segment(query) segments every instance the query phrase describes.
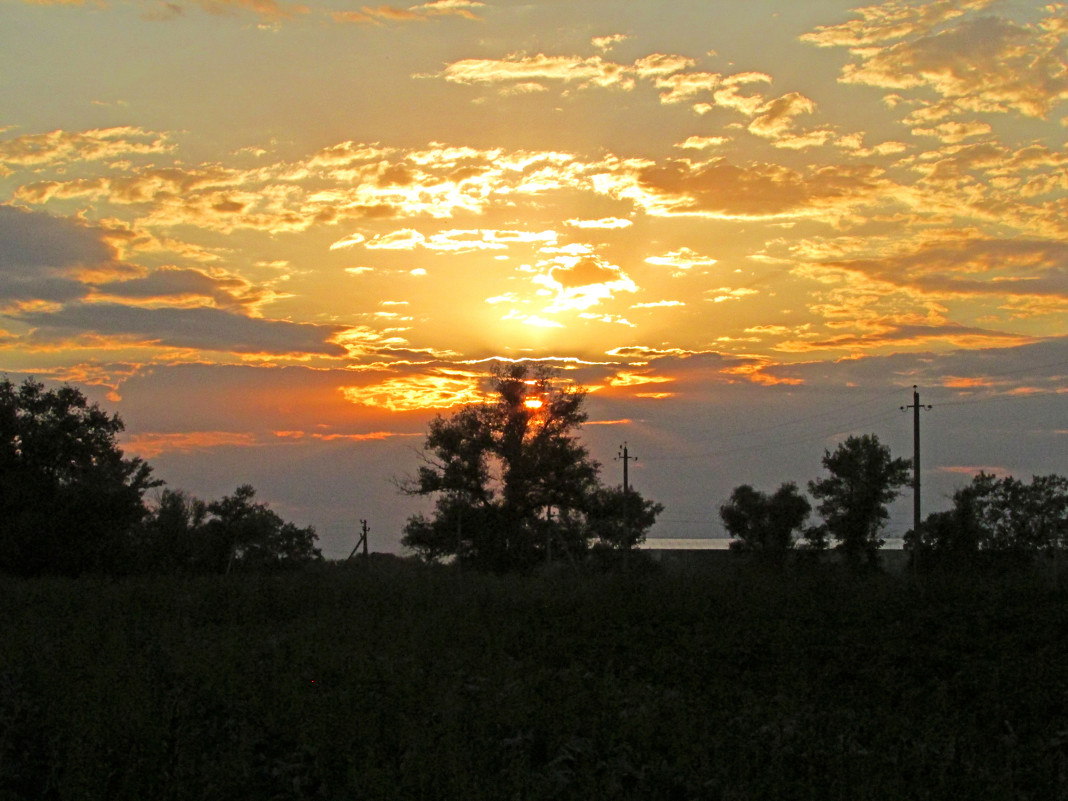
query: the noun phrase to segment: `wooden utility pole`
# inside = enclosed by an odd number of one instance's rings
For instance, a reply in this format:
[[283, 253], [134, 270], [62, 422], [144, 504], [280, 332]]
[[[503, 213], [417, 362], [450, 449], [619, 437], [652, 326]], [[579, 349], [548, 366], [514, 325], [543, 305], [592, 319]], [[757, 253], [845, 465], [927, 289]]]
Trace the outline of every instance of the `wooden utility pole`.
[[[623, 519], [626, 532], [629, 537], [630, 530], [630, 510], [629, 487], [629, 461], [633, 460], [636, 461], [637, 457], [630, 456], [627, 443], [625, 441], [620, 447], [620, 452], [617, 456], [617, 460], [622, 460], [623, 464]], [[629, 562], [629, 548], [623, 551], [623, 559], [624, 569], [627, 569]]]
[[361, 519], [361, 534], [348, 558], [351, 559], [362, 546], [364, 559], [368, 559], [368, 540], [369, 528], [366, 520]]
[[625, 497], [629, 492], [629, 461], [633, 460], [636, 461], [637, 457], [629, 457], [628, 446], [625, 441], [620, 447], [620, 452], [616, 460], [622, 460], [623, 464], [623, 486]]
[[913, 466], [914, 470], [913, 483], [914, 501], [913, 505], [914, 511], [914, 523], [913, 530], [918, 537], [921, 523], [921, 489], [920, 466], [920, 409], [931, 410], [931, 405], [921, 405], [917, 387], [913, 385], [913, 403], [909, 406], [901, 406], [902, 411], [913, 409], [914, 441], [914, 449]]

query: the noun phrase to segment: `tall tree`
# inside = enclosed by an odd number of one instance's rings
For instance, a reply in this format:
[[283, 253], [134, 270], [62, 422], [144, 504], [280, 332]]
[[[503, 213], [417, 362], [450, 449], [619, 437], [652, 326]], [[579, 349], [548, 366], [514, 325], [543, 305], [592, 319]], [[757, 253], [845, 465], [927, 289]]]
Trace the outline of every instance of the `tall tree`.
[[720, 516], [728, 533], [735, 538], [730, 544], [731, 549], [752, 552], [769, 561], [781, 561], [795, 545], [796, 535], [802, 528], [811, 510], [811, 504], [798, 490], [795, 483], [783, 483], [776, 492], [770, 496], [747, 485], [738, 486], [733, 490], [729, 501], [720, 507]]
[[879, 536], [888, 518], [887, 505], [901, 493], [899, 488], [909, 483], [911, 460], [892, 457], [889, 448], [881, 443], [874, 434], [859, 436], [850, 436], [832, 452], [826, 451], [821, 462], [831, 475], [809, 482], [809, 491], [819, 502], [817, 509], [823, 519], [826, 532], [838, 542], [837, 547], [850, 563], [875, 562], [884, 540]]
[[[424, 449], [424, 463], [416, 477], [401, 486], [409, 494], [436, 496], [434, 516], [417, 515], [408, 521], [402, 543], [430, 560], [453, 555], [462, 563], [493, 570], [525, 569], [550, 557], [575, 558], [585, 552], [592, 536], [591, 513], [603, 532], [606, 517], [610, 517], [598, 480], [599, 467], [574, 433], [585, 420], [585, 391], [559, 383], [552, 369], [520, 363], [502, 364], [493, 369], [488, 400], [465, 407], [449, 418], [437, 417], [430, 425]], [[636, 505], [636, 511], [650, 512], [650, 507]]]
[[130, 532], [146, 513], [142, 498], [147, 489], [162, 482], [152, 480], [150, 467], [139, 458], [126, 459], [116, 440], [124, 426], [118, 415], [108, 415], [95, 404], [90, 404], [80, 391], [69, 386], [46, 390], [44, 385], [29, 378], [17, 387], [5, 377], [0, 383], [0, 570], [23, 575], [56, 574], [71, 575], [87, 571], [122, 571], [130, 556]]

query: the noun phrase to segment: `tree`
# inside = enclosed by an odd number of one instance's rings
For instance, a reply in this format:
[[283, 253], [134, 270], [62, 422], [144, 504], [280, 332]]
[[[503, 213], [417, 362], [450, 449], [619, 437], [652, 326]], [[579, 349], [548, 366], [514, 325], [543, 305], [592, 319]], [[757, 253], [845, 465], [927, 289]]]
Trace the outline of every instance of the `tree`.
[[950, 510], [929, 515], [917, 532], [909, 532], [905, 544], [913, 551], [965, 556], [982, 551], [1023, 554], [1041, 552], [1056, 553], [1068, 546], [1068, 478], [1058, 475], [1034, 476], [1029, 484], [1009, 476], [1000, 479], [981, 471], [971, 482], [954, 493], [953, 506]]
[[118, 415], [108, 415], [75, 388], [66, 386], [46, 391], [44, 385], [29, 378], [17, 387], [5, 377], [0, 383], [0, 570], [21, 575], [59, 574], [72, 575], [89, 571], [125, 571], [130, 554], [130, 532], [145, 514], [143, 496], [147, 489], [162, 483], [151, 478], [151, 468], [139, 458], [126, 459], [116, 440], [124, 426]]
[[828, 535], [837, 541], [837, 547], [849, 562], [856, 565], [865, 560], [871, 564], [877, 560], [878, 550], [884, 543], [879, 534], [888, 519], [887, 505], [901, 493], [899, 489], [910, 481], [910, 460], [892, 458], [888, 447], [881, 444], [874, 434], [859, 436], [850, 436], [832, 452], [826, 451], [821, 463], [830, 473], [829, 477], [814, 480], [809, 483], [809, 492], [820, 501], [817, 507]]
[[155, 572], [227, 573], [235, 571], [267, 571], [283, 569], [321, 560], [321, 551], [314, 546], [317, 536], [313, 527], [302, 528], [285, 521], [264, 503], [255, 502], [255, 489], [249, 485], [241, 485], [230, 495], [208, 504], [179, 492], [165, 490], [142, 528], [141, 545], [145, 570]]
[[416, 515], [408, 521], [402, 543], [430, 561], [453, 556], [461, 563], [492, 570], [522, 570], [553, 557], [577, 559], [587, 551], [594, 528], [630, 548], [652, 523], [646, 518], [661, 511], [658, 504], [649, 505], [635, 494], [633, 534], [619, 538], [619, 522], [611, 517], [624, 511], [598, 483], [599, 467], [573, 432], [586, 420], [584, 390], [559, 384], [552, 369], [520, 363], [497, 365], [491, 375], [489, 400], [466, 406], [449, 418], [438, 416], [430, 425], [424, 449], [424, 462], [415, 478], [401, 484], [406, 493], [436, 497], [434, 516]]
[[643, 543], [649, 530], [654, 524], [657, 517], [664, 509], [663, 505], [644, 498], [632, 488], [624, 489], [618, 486], [613, 488], [599, 487], [592, 492], [587, 501], [585, 521], [590, 535], [596, 538], [601, 545], [616, 550], [630, 550]]
[[782, 484], [776, 492], [770, 496], [747, 485], [738, 486], [733, 490], [729, 501], [720, 507], [720, 516], [728, 533], [735, 538], [730, 544], [732, 550], [752, 552], [769, 561], [780, 562], [795, 545], [795, 533], [801, 530], [811, 510], [811, 504], [798, 490], [793, 482]]
[[164, 489], [154, 507], [150, 508], [142, 524], [136, 532], [137, 569], [141, 572], [166, 573], [199, 572], [203, 569], [205, 545], [204, 527], [208, 517], [207, 503], [178, 490]]
[[307, 562], [321, 560], [321, 552], [313, 546], [318, 537], [312, 527], [301, 528], [285, 521], [265, 504], [252, 502], [256, 491], [248, 484], [237, 487], [234, 493], [208, 505], [207, 510], [212, 517], [207, 521], [208, 540], [216, 546], [218, 557], [215, 567], [228, 574], [235, 566], [245, 570], [268, 570], [295, 566]]

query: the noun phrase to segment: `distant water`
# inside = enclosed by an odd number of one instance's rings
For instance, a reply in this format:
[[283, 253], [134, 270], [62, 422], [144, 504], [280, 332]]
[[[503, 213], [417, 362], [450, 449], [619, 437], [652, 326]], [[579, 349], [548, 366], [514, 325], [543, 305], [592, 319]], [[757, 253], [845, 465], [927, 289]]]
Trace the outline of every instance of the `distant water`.
[[[730, 538], [655, 538], [649, 537], [641, 547], [645, 549], [656, 550], [725, 550], [729, 548]], [[882, 547], [886, 550], [903, 550], [903, 542], [902, 538], [886, 538], [886, 544]]]

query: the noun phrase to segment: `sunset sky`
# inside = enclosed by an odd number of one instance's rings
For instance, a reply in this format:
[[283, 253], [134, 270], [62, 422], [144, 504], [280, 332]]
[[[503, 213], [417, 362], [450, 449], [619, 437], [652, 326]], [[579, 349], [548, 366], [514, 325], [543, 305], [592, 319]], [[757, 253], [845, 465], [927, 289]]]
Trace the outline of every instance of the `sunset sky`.
[[[948, 495], [980, 469], [1019, 476], [1068, 471], [1068, 5], [971, 0], [861, 5], [839, 0], [596, 0], [532, 2], [457, 0], [366, 6], [332, 0], [286, 3], [273, 0], [0, 0], [0, 372], [74, 384], [126, 421], [125, 450], [148, 459], [166, 483], [210, 500], [248, 482], [286, 519], [317, 527], [326, 556], [347, 556], [361, 518], [369, 521], [373, 549], [397, 551], [404, 518], [427, 505], [398, 494], [395, 481], [416, 469], [426, 422], [477, 398], [491, 359], [550, 359], [566, 378], [589, 388], [590, 421], [581, 431], [608, 484], [620, 483], [619, 444], [629, 442], [633, 486], [667, 506], [654, 537], [722, 535], [716, 510], [738, 483], [766, 490], [819, 476], [821, 454], [850, 434], [875, 433], [899, 456], [912, 456], [912, 385], [934, 409], [923, 412], [924, 511], [946, 508]], [[888, 534], [899, 537], [911, 524], [911, 499], [897, 505]]]

